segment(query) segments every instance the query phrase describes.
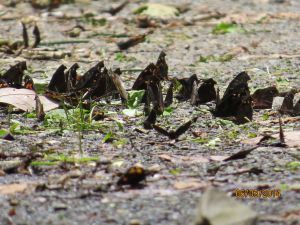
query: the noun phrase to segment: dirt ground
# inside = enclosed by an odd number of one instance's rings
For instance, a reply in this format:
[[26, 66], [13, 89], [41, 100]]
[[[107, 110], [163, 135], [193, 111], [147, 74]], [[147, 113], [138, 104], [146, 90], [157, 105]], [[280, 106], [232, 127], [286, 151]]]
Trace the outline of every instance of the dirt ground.
[[[210, 156], [229, 156], [236, 152], [254, 147], [239, 142], [263, 134], [276, 134], [280, 131], [278, 123], [261, 124], [262, 119], [271, 120], [279, 118], [275, 114], [284, 98], [278, 97], [274, 99], [273, 110], [255, 110], [253, 121], [243, 125], [235, 125], [232, 121], [213, 117], [208, 110], [214, 107], [215, 102], [194, 107], [188, 102], [173, 101], [173, 114], [157, 118], [157, 123], [173, 129], [199, 114], [199, 120], [176, 142], [154, 132], [142, 133], [136, 131], [145, 120], [144, 116], [129, 117], [121, 113], [125, 106], [111, 104], [106, 106], [107, 110], [113, 112], [93, 127], [82, 132], [82, 148], [86, 157], [98, 156], [102, 159], [111, 159], [112, 165], [97, 165], [92, 161], [81, 163], [67, 163], [62, 160], [56, 165], [42, 165], [32, 167], [32, 174], [16, 173], [0, 175], [0, 224], [180, 224], [192, 224], [200, 197], [207, 187], [214, 185], [235, 198], [236, 190], [280, 190], [280, 197], [260, 198], [236, 198], [259, 213], [261, 224], [299, 224], [300, 203], [299, 147], [259, 147], [244, 159], [226, 162], [211, 160]], [[99, 11], [122, 2], [102, 1], [76, 1], [53, 10], [51, 16], [46, 12], [33, 10], [29, 3], [18, 3], [16, 7], [0, 6], [0, 40], [22, 40], [21, 20], [27, 24], [36, 20], [44, 44], [55, 41], [59, 44], [39, 46], [66, 53], [63, 59], [35, 60], [0, 52], [0, 71], [1, 75], [12, 65], [25, 60], [28, 66], [28, 74], [33, 77], [35, 83], [49, 82], [56, 69], [63, 63], [68, 69], [76, 61], [79, 65], [78, 73], [82, 74], [102, 59], [108, 68], [119, 68], [124, 72], [121, 76], [127, 89], [130, 89], [137, 76], [151, 62], [155, 63], [161, 50], [167, 52], [166, 60], [169, 67], [169, 77], [176, 78], [188, 77], [195, 73], [200, 78], [214, 78], [222, 93], [238, 72], [247, 71], [252, 80], [248, 82], [250, 90], [275, 85], [280, 92], [299, 87], [300, 41], [299, 37], [300, 23], [300, 1], [255, 0], [165, 1], [164, 4], [189, 7], [188, 11], [182, 12], [179, 17], [153, 18], [156, 28], [137, 28], [136, 15], [130, 13], [141, 4], [160, 1], [132, 1], [121, 11], [114, 16]], [[62, 133], [58, 120], [46, 127], [35, 118], [28, 118], [21, 113], [12, 113], [11, 119], [34, 131], [15, 135], [16, 141], [1, 140], [0, 152], [7, 155], [28, 153], [33, 149], [42, 151], [49, 150], [48, 155], [79, 156], [78, 133], [71, 129], [65, 128]], [[149, 176], [141, 186], [134, 188], [126, 186], [120, 191], [115, 184], [118, 179], [117, 173], [126, 169], [138, 162], [147, 168], [157, 163], [161, 169], [155, 176]], [[115, 42], [124, 41], [133, 36], [151, 31], [146, 41], [124, 51], [120, 51]], [[213, 27], [222, 22], [234, 24], [245, 32], [239, 33], [212, 34]], [[78, 37], [70, 37], [64, 32], [72, 28], [78, 23], [85, 28]], [[0, 109], [1, 129], [9, 129], [7, 107]], [[289, 121], [283, 124], [284, 132], [300, 130], [300, 121]], [[21, 189], [20, 193], [6, 194], [1, 191], [1, 187], [15, 183]], [[0, 160], [0, 168], [21, 161], [25, 157], [11, 157]], [[103, 139], [110, 131], [119, 143], [103, 143]], [[194, 141], [193, 132], [203, 132], [208, 135], [202, 141]], [[216, 60], [226, 53], [232, 53], [233, 58], [229, 61]], [[200, 56], [205, 57], [210, 55], [215, 59], [208, 62], [200, 62]], [[240, 171], [252, 168], [263, 170], [258, 174]], [[233, 52], [240, 46], [247, 48], [248, 52]], [[84, 16], [92, 12], [96, 19], [92, 20]], [[76, 174], [69, 179], [61, 181], [69, 173]], [[32, 30], [28, 29], [29, 39], [33, 40]], [[124, 129], [122, 133], [118, 125], [121, 120]], [[164, 90], [170, 85], [165, 81]], [[22, 191], [22, 185], [26, 186], [26, 191]], [[223, 16], [215, 18], [216, 13]], [[144, 109], [142, 103], [138, 110]], [[99, 24], [105, 18], [105, 24]], [[62, 40], [71, 42], [63, 44]], [[207, 15], [206, 19], [200, 16]]]

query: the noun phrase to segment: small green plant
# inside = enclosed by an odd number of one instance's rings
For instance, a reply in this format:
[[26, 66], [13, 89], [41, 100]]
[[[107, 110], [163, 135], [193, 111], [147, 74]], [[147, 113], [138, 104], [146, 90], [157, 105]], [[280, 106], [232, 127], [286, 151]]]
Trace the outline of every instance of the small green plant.
[[127, 57], [122, 55], [122, 53], [116, 53], [116, 59], [121, 62], [127, 61], [128, 62], [132, 61], [136, 61], [136, 58], [134, 57]]
[[212, 33], [215, 34], [234, 33], [245, 33], [246, 31], [247, 30], [238, 27], [232, 24], [225, 23], [221, 22], [221, 23], [213, 27], [213, 29]]
[[269, 116], [268, 118], [268, 115], [263, 115], [263, 121], [268, 120]]

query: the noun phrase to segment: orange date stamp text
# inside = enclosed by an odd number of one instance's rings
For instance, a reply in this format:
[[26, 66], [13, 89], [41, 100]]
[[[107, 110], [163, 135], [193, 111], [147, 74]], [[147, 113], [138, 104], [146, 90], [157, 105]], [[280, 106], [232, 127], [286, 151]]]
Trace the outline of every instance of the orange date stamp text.
[[267, 190], [263, 190], [247, 189], [239, 189], [241, 190], [236, 190], [236, 197], [241, 198], [248, 198], [246, 197], [255, 198], [267, 198], [276, 197], [280, 197], [280, 190], [274, 190], [276, 189], [270, 190], [272, 189]]

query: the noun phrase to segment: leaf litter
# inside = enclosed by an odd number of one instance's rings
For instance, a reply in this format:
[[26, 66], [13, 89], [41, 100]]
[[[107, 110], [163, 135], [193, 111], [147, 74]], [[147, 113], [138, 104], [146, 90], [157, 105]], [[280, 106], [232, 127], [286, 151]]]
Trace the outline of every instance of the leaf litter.
[[[205, 168], [202, 173], [203, 165], [210, 165], [214, 163], [221, 163], [221, 166], [216, 176], [221, 176], [225, 170], [229, 168], [228, 164], [233, 163], [236, 173], [237, 179], [241, 178], [244, 179], [256, 179], [242, 174], [254, 174], [261, 177], [263, 179], [265, 175], [262, 175], [258, 173], [260, 169], [255, 170], [254, 167], [248, 167], [247, 164], [250, 164], [252, 159], [257, 159], [256, 154], [261, 154], [261, 152], [258, 153], [246, 154], [251, 152], [244, 146], [238, 146], [239, 149], [244, 149], [240, 152], [242, 156], [231, 155], [232, 151], [240, 140], [247, 138], [253, 134], [258, 136], [262, 133], [256, 129], [260, 126], [257, 122], [262, 111], [255, 111], [254, 115], [237, 114], [245, 108], [240, 104], [246, 104], [251, 100], [242, 98], [240, 99], [239, 95], [248, 94], [246, 86], [242, 92], [234, 89], [230, 96], [230, 101], [232, 105], [237, 104], [239, 107], [231, 107], [230, 109], [229, 118], [223, 118], [223, 121], [227, 121], [227, 119], [237, 122], [239, 124], [221, 122], [211, 117], [208, 110], [214, 108], [214, 102], [199, 106], [202, 111], [198, 111], [193, 115], [182, 114], [181, 107], [185, 107], [189, 102], [182, 103], [178, 101], [171, 103], [173, 110], [169, 111], [169, 115], [162, 113], [163, 116], [158, 115], [156, 120], [153, 124], [159, 124], [159, 126], [164, 126], [174, 128], [179, 124], [173, 126], [171, 118], [175, 116], [186, 116], [185, 121], [187, 121], [200, 113], [199, 120], [191, 128], [191, 130], [187, 130], [182, 139], [187, 140], [192, 136], [192, 132], [204, 132], [208, 135], [201, 136], [198, 139], [199, 142], [169, 142], [163, 145], [159, 141], [161, 136], [152, 130], [147, 134], [142, 133], [140, 134], [136, 132], [132, 133], [132, 130], [140, 127], [144, 119], [139, 113], [130, 114], [132, 118], [128, 119], [127, 115], [121, 115], [117, 113], [116, 116], [120, 121], [125, 121], [121, 128], [120, 124], [115, 120], [110, 119], [109, 111], [117, 111], [120, 109], [124, 110], [127, 106], [123, 103], [119, 102], [117, 106], [110, 104], [113, 95], [122, 94], [116, 89], [114, 90], [110, 84], [111, 80], [106, 82], [108, 89], [107, 94], [103, 99], [97, 95], [98, 99], [94, 103], [100, 100], [99, 105], [95, 106], [107, 116], [109, 117], [104, 117], [98, 122], [91, 120], [87, 121], [84, 117], [93, 117], [90, 115], [84, 115], [85, 113], [89, 113], [90, 108], [94, 106], [93, 104], [87, 105], [87, 109], [80, 108], [83, 102], [78, 95], [78, 98], [69, 94], [71, 93], [64, 93], [56, 98], [61, 101], [60, 107], [64, 107], [65, 118], [59, 118], [59, 116], [45, 117], [44, 120], [43, 125], [39, 124], [45, 131], [39, 132], [38, 130], [38, 135], [49, 129], [54, 129], [56, 133], [54, 137], [59, 140], [58, 142], [64, 141], [59, 137], [62, 135], [69, 138], [68, 143], [66, 143], [67, 149], [73, 149], [73, 152], [59, 152], [56, 156], [52, 153], [43, 155], [42, 160], [38, 160], [34, 163], [44, 163], [36, 167], [43, 169], [40, 172], [38, 168], [34, 173], [34, 175], [41, 173], [49, 174], [49, 171], [53, 171], [56, 175], [61, 174], [54, 179], [49, 176], [49, 182], [62, 180], [59, 185], [54, 186], [48, 185], [49, 190], [57, 188], [57, 190], [63, 190], [69, 187], [86, 188], [85, 182], [93, 182], [93, 176], [94, 170], [101, 169], [94, 165], [99, 165], [97, 162], [97, 158], [83, 156], [81, 161], [77, 160], [77, 155], [74, 159], [74, 153], [78, 151], [78, 143], [83, 146], [84, 151], [88, 153], [88, 156], [95, 154], [98, 156], [100, 150], [105, 155], [107, 152], [115, 154], [114, 161], [122, 160], [123, 164], [119, 169], [122, 169], [122, 172], [118, 171], [106, 173], [110, 180], [108, 181], [104, 179], [100, 181], [99, 189], [102, 195], [107, 190], [111, 190], [114, 196], [118, 195], [125, 199], [135, 196], [142, 196], [147, 193], [151, 193], [151, 196], [158, 197], [158, 195], [165, 196], [171, 196], [175, 198], [175, 192], [172, 188], [176, 188], [185, 190], [197, 190], [197, 184], [202, 182], [203, 176], [197, 181], [182, 180], [179, 184], [174, 186], [167, 184], [163, 180], [153, 181], [148, 177], [141, 182], [143, 185], [141, 190], [135, 189], [131, 187], [129, 188], [125, 186], [125, 193], [119, 192], [119, 189], [114, 187], [118, 181], [126, 172], [125, 168], [130, 172], [134, 161], [143, 161], [147, 156], [150, 160], [154, 160], [151, 158], [161, 158], [152, 156], [160, 156], [163, 154], [157, 154], [162, 151], [169, 153], [164, 155], [164, 160], [158, 161], [160, 165], [163, 169], [156, 175], [167, 173], [164, 169], [166, 167], [170, 167], [170, 170], [179, 171], [184, 170], [193, 171], [196, 175], [200, 173], [206, 177]], [[102, 141], [105, 136], [109, 134], [113, 134], [115, 139], [110, 142], [112, 143], [105, 143], [95, 148], [91, 142], [86, 132], [91, 131], [95, 132], [94, 136], [92, 140], [98, 140]], [[84, 171], [87, 170], [88, 174], [79, 178], [80, 182], [76, 183], [70, 178], [66, 171], [71, 170], [76, 166]], [[222, 93], [226, 87], [222, 86], [224, 82], [219, 75], [220, 71], [211, 74], [211, 76], [215, 76], [217, 73], [217, 81]], [[142, 111], [141, 103], [135, 98], [131, 107], [138, 111], [138, 110]], [[97, 195], [90, 192], [89, 194], [80, 194], [72, 196], [75, 198], [96, 197]], [[285, 142], [289, 147], [289, 139], [288, 141], [289, 132], [297, 132], [295, 131], [284, 131]], [[265, 17], [260, 21], [254, 22], [258, 24], [272, 21], [273, 18]], [[219, 178], [221, 183], [227, 185], [225, 180], [217, 177], [215, 177], [215, 184], [221, 186], [218, 182]], [[222, 161], [227, 158], [238, 159], [231, 162], [230, 161], [224, 166]], [[130, 50], [138, 49], [142, 46], [144, 47], [146, 43], [141, 43], [129, 49]], [[274, 175], [274, 171], [263, 166], [263, 171]], [[109, 73], [107, 74], [101, 70], [101, 80], [105, 76], [108, 81], [109, 79]], [[109, 171], [109, 166], [101, 164], [100, 168]], [[148, 189], [153, 185], [156, 185], [160, 187], [155, 189], [155, 192]], [[75, 98], [71, 101], [64, 103], [60, 100], [67, 100], [66, 97]], [[265, 161], [265, 159], [271, 156], [261, 155], [259, 160]], [[68, 109], [72, 104], [78, 107], [76, 110]], [[276, 154], [274, 154], [274, 164], [278, 165], [277, 159], [278, 159]], [[64, 195], [58, 192], [56, 197], [64, 199]], [[161, 106], [159, 102], [151, 101], [152, 106], [156, 105]], [[155, 86], [151, 87], [154, 94], [159, 95], [156, 91]], [[253, 88], [255, 82], [250, 81], [248, 85]], [[85, 99], [88, 101], [90, 96], [94, 95], [86, 91], [88, 97]], [[47, 189], [39, 188], [46, 196]], [[237, 53], [240, 54], [244, 54], [247, 56], [252, 56], [247, 52]], [[240, 121], [248, 123], [247, 125], [239, 125]], [[243, 169], [238, 169], [242, 164], [246, 164]], [[7, 123], [3, 123], [3, 127], [8, 129]], [[200, 141], [205, 141], [208, 145], [202, 145]], [[187, 170], [181, 164], [189, 165]], [[227, 191], [232, 191], [235, 190], [227, 187], [226, 187]], [[46, 163], [51, 163], [54, 162], [57, 164], [46, 165]], [[248, 109], [252, 109], [251, 104], [248, 104]], [[23, 121], [18, 115], [13, 115], [13, 117], [17, 117]], [[8, 157], [7, 149], [3, 149]], [[172, 161], [173, 165], [169, 165], [168, 161]], [[38, 108], [34, 103], [32, 108]], [[22, 138], [22, 135], [17, 135], [17, 138]], [[130, 143], [125, 140], [130, 137]], [[185, 146], [182, 146], [182, 143], [189, 143]], [[126, 56], [131, 54], [130, 52], [126, 52]], [[225, 73], [221, 72], [222, 76], [226, 76]], [[191, 151], [196, 152], [192, 155], [190, 155]], [[98, 77], [91, 79], [97, 81]], [[11, 104], [7, 99], [5, 103]], [[46, 155], [50, 155], [46, 161]], [[90, 183], [92, 187], [96, 183]], [[237, 187], [236, 181], [233, 186]], [[23, 123], [22, 127], [28, 125]], [[273, 77], [269, 74], [265, 76]], [[45, 106], [41, 99], [45, 111]], [[132, 139], [136, 135], [139, 137]], [[150, 142], [152, 147], [148, 147]], [[112, 197], [108, 195], [108, 200]], [[196, 172], [194, 167], [199, 170]], [[277, 58], [281, 57], [279, 53]], [[18, 91], [23, 89], [14, 89]], [[71, 103], [69, 106], [65, 103]], [[91, 190], [91, 188], [87, 188], [86, 190]], [[222, 66], [217, 69], [221, 70]], [[203, 69], [204, 72], [209, 70]], [[82, 137], [85, 139], [81, 142]], [[219, 20], [216, 24], [220, 24]], [[232, 23], [231, 28], [233, 24], [236, 25], [236, 23]], [[284, 54], [281, 58], [285, 58]], [[104, 105], [106, 109], [102, 109]], [[206, 110], [206, 114], [202, 112]], [[230, 118], [230, 116], [238, 119]], [[6, 142], [3, 146], [7, 146]], [[276, 176], [280, 176], [277, 172]], [[83, 187], [79, 185], [83, 183]], [[113, 78], [118, 80], [118, 77]], [[162, 81], [167, 83], [167, 80]], [[109, 140], [109, 137], [104, 141]], [[138, 169], [133, 170], [138, 172]], [[212, 30], [210, 26], [210, 33]], [[209, 63], [208, 66], [213, 65]], [[139, 98], [142, 96], [138, 94]], [[219, 140], [217, 141], [210, 141], [212, 140]], [[50, 160], [51, 156], [53, 161]], [[58, 93], [52, 93], [53, 95]], [[71, 143], [77, 143], [74, 145]], [[147, 91], [146, 87], [144, 90]], [[130, 101], [130, 96], [128, 101]], [[74, 134], [73, 136], [69, 134]], [[289, 161], [285, 159], [284, 161]]]

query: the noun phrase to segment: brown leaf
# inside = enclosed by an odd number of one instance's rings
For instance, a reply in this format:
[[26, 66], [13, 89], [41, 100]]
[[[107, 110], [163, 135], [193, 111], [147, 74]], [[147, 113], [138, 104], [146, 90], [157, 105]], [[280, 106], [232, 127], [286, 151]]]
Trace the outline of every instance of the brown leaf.
[[206, 188], [207, 184], [206, 183], [202, 183], [198, 181], [194, 181], [186, 182], [179, 181], [172, 186], [176, 189], [180, 189], [180, 190], [184, 189], [193, 188]]
[[[1, 88], [0, 91], [0, 102], [12, 105], [25, 111], [31, 111], [33, 107], [34, 109], [36, 106], [36, 101], [35, 99], [36, 93], [34, 90], [26, 89], [6, 88]], [[40, 100], [43, 105], [45, 113], [46, 112], [58, 107], [60, 105], [59, 104], [52, 101], [45, 97], [46, 96], [39, 95]]]
[[[300, 147], [300, 131], [290, 131], [288, 132], [284, 132], [285, 140], [285, 144], [289, 147]], [[243, 144], [255, 145], [258, 144], [263, 137], [264, 136], [259, 136], [257, 137], [241, 141], [242, 145]], [[279, 134], [278, 134], [271, 135], [272, 138], [280, 140], [279, 139]]]
[[171, 163], [184, 163], [184, 162], [192, 164], [207, 163], [210, 161], [220, 161], [224, 160], [224, 159], [229, 156], [211, 156], [207, 157], [199, 156], [189, 156], [175, 155], [161, 154], [157, 157], [173, 162]]
[[12, 194], [25, 192], [26, 190], [29, 186], [29, 184], [27, 183], [23, 183], [19, 184], [13, 184], [0, 186], [0, 194]]
[[230, 54], [234, 56], [240, 53], [244, 53], [249, 52], [248, 48], [243, 46], [239, 46], [235, 48], [228, 52], [228, 54]]
[[9, 216], [15, 216], [16, 215], [16, 211], [15, 208], [12, 208], [8, 213]]
[[208, 137], [208, 134], [205, 132], [193, 132], [195, 131], [192, 132], [195, 137], [198, 137], [203, 138]]

